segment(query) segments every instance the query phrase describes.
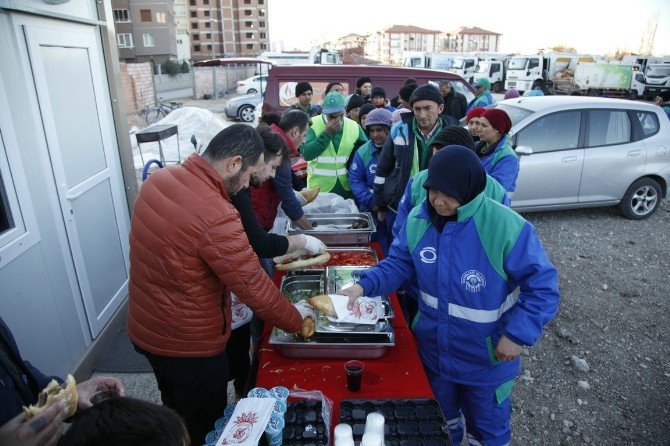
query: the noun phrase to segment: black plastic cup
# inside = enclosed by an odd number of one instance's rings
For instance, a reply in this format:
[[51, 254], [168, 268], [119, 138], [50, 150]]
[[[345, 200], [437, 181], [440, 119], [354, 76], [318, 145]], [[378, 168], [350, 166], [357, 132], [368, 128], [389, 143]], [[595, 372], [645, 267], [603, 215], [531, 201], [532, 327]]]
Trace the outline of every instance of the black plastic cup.
[[353, 360], [346, 362], [344, 367], [345, 369], [347, 381], [347, 387], [349, 391], [353, 392], [357, 392], [360, 390], [362, 377], [364, 366], [362, 362], [357, 360]]

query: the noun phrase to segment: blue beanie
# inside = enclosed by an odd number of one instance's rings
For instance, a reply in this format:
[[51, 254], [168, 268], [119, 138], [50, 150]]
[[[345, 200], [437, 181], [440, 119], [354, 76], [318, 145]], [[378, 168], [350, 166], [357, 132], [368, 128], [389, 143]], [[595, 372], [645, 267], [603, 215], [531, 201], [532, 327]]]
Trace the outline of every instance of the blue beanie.
[[440, 191], [453, 198], [463, 205], [471, 201], [485, 189], [487, 179], [485, 171], [479, 158], [472, 150], [463, 146], [451, 145], [440, 150], [430, 159], [427, 177], [423, 187], [427, 189], [434, 189]]

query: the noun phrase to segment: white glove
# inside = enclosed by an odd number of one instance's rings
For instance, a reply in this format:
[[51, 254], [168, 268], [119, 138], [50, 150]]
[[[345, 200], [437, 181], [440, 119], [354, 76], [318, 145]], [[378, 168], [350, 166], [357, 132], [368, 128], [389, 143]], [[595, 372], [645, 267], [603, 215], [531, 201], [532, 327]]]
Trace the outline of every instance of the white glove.
[[305, 300], [301, 300], [294, 304], [295, 308], [297, 309], [301, 316], [303, 320], [308, 317], [312, 317], [313, 320], [316, 320], [316, 314], [312, 306]]
[[301, 206], [305, 206], [307, 204], [307, 200], [305, 196], [299, 192], [295, 191], [294, 190], [294, 194], [296, 199], [300, 204]]
[[306, 239], [305, 247], [304, 248], [309, 254], [314, 255], [321, 254], [327, 250], [327, 246], [320, 240], [315, 237], [308, 235], [304, 235]]

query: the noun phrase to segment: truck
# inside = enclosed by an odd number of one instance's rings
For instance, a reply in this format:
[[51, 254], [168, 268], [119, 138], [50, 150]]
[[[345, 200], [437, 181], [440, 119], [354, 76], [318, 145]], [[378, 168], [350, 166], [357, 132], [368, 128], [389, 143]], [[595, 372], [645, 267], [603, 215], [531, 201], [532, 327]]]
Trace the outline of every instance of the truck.
[[505, 89], [515, 88], [521, 92], [533, 89], [537, 89], [553, 93], [555, 80], [563, 80], [572, 76], [577, 65], [584, 62], [595, 62], [597, 58], [590, 55], [582, 55], [574, 53], [568, 53], [548, 52], [539, 54], [515, 56], [509, 60], [507, 71], [507, 78], [505, 84]]
[[340, 54], [336, 51], [334, 51], [323, 48], [316, 47], [311, 49], [309, 52], [292, 51], [282, 52], [264, 52], [259, 55], [259, 59], [269, 61], [275, 64], [304, 64], [339, 65], [343, 63]]
[[670, 91], [670, 62], [666, 63], [648, 63], [644, 76], [645, 87], [644, 88], [643, 95], [645, 99], [652, 99], [656, 96], [666, 92]]
[[636, 99], [644, 95], [645, 86], [644, 78], [639, 65], [635, 65], [608, 63], [581, 63], [577, 65], [574, 73], [572, 91], [567, 93], [571, 94], [575, 92], [591, 96], [599, 96], [606, 95], [612, 97], [617, 96], [632, 99]]
[[507, 66], [508, 60], [514, 55], [508, 54], [493, 55], [490, 59], [481, 59], [478, 63], [475, 72], [473, 76], [473, 80], [476, 81], [483, 78], [487, 78], [491, 84], [491, 90], [495, 93], [502, 93], [505, 89], [505, 84], [507, 72]]
[[447, 71], [450, 69], [453, 63], [454, 57], [453, 53], [442, 53], [420, 52], [408, 51], [403, 53], [403, 62], [402, 66], [413, 68], [426, 68]]

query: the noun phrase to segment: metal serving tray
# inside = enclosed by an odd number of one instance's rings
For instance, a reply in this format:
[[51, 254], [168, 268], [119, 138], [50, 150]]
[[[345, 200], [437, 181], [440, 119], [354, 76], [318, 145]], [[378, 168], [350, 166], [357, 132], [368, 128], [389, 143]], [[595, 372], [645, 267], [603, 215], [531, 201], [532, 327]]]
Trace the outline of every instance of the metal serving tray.
[[308, 299], [317, 295], [324, 294], [324, 283], [322, 273], [318, 271], [295, 271], [290, 275], [286, 275], [283, 277], [280, 289], [282, 293], [290, 302], [295, 303], [303, 299]]
[[[379, 262], [378, 254], [375, 249], [370, 247], [364, 246], [334, 246], [328, 248], [328, 252], [331, 254], [331, 258], [335, 254], [349, 252], [364, 253], [368, 254], [372, 257], [375, 264]], [[324, 272], [326, 268], [322, 265], [318, 265], [305, 268], [286, 271], [287, 276], [295, 272], [303, 272], [307, 273], [318, 272]]]
[[[325, 289], [327, 294], [335, 294], [344, 287], [350, 285], [357, 283], [361, 276], [362, 272], [370, 268], [363, 266], [329, 266], [325, 268]], [[395, 317], [395, 316], [389, 297], [386, 295], [381, 296], [384, 312], [384, 318], [390, 319]]]
[[286, 333], [276, 328], [272, 330], [269, 340], [269, 345], [274, 345], [283, 356], [294, 358], [321, 358], [366, 359], [382, 357], [388, 349], [395, 346], [395, 334], [392, 325], [388, 324], [383, 332], [366, 333], [362, 336], [355, 333], [336, 333], [323, 335], [318, 333], [308, 340], [302, 339], [299, 335]]
[[327, 245], [357, 245], [369, 243], [373, 235], [376, 231], [376, 227], [370, 212], [364, 213], [351, 213], [335, 214], [331, 213], [315, 214], [305, 214], [306, 218], [315, 225], [314, 229], [304, 230], [296, 226], [292, 221], [288, 221], [286, 231], [287, 235], [302, 234], [311, 235], [319, 239]]

